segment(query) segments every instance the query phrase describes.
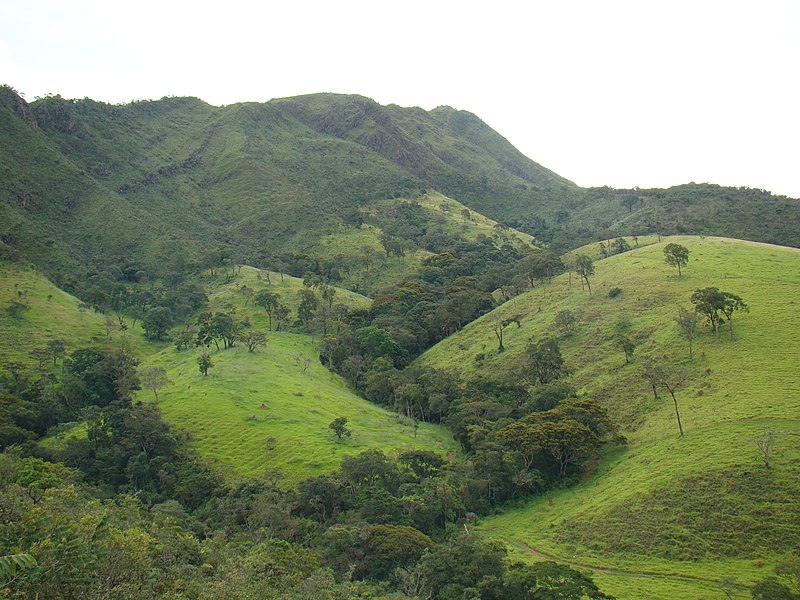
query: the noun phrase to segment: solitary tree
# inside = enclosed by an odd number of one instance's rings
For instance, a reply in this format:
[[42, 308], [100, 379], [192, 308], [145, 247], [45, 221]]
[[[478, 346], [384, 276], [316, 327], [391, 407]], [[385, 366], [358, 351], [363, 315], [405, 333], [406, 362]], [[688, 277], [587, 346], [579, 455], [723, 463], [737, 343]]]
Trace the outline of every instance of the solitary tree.
[[503, 318], [501, 314], [494, 313], [489, 317], [489, 321], [498, 340], [498, 352], [502, 352], [505, 350], [503, 342], [504, 338], [504, 330], [513, 323], [516, 323], [518, 328], [521, 327], [521, 323], [518, 317]]
[[259, 347], [265, 346], [267, 341], [266, 334], [263, 332], [249, 329], [245, 329], [239, 334], [239, 338], [251, 353], [255, 351]]
[[618, 333], [614, 336], [614, 340], [617, 346], [624, 352], [625, 356], [626, 364], [629, 364], [631, 358], [634, 352], [636, 347], [633, 341], [626, 335], [622, 333]]
[[269, 330], [272, 331], [272, 319], [275, 314], [276, 309], [279, 305], [279, 296], [272, 292], [265, 290], [257, 292], [254, 299], [255, 304], [264, 308], [268, 315], [269, 326]]
[[537, 343], [530, 342], [526, 350], [527, 366], [534, 376], [534, 380], [539, 384], [543, 385], [556, 380], [568, 374], [557, 340], [554, 338], [547, 338]]
[[762, 456], [762, 460], [766, 469], [769, 469], [771, 465], [771, 458], [777, 439], [777, 437], [774, 430], [770, 429], [764, 429], [763, 433], [755, 440], [755, 442]]
[[569, 336], [575, 331], [578, 321], [577, 315], [572, 310], [562, 310], [556, 313], [552, 328], [563, 336]]
[[154, 394], [155, 401], [158, 401], [158, 389], [173, 383], [167, 378], [165, 368], [154, 366], [144, 366], [139, 369], [139, 376], [142, 386], [151, 390]]
[[584, 289], [584, 282], [591, 296], [592, 293], [589, 279], [595, 272], [594, 265], [592, 259], [586, 255], [580, 254], [575, 257], [574, 265], [576, 273], [578, 274], [581, 280], [582, 289]]
[[673, 400], [680, 437], [683, 436], [682, 424], [675, 392], [680, 385], [685, 382], [688, 377], [688, 373], [685, 369], [677, 368], [669, 368], [657, 363], [653, 359], [643, 360], [643, 365], [645, 372], [645, 376], [653, 387], [654, 395], [656, 391], [656, 386], [661, 387], [667, 390]]
[[333, 420], [329, 425], [329, 429], [336, 435], [338, 439], [342, 439], [345, 436], [349, 437], [352, 435], [352, 431], [347, 427], [348, 420], [347, 417], [339, 417]]
[[732, 321], [733, 313], [739, 311], [748, 313], [749, 309], [740, 296], [729, 292], [724, 292], [714, 287], [695, 290], [690, 299], [695, 306], [695, 310], [706, 317], [713, 328], [717, 337], [719, 333], [719, 325], [727, 319], [732, 339], [733, 331]]
[[205, 352], [200, 355], [197, 360], [200, 372], [206, 377], [209, 369], [214, 366], [213, 365], [210, 355]]
[[693, 358], [693, 340], [699, 321], [699, 317], [697, 313], [680, 307], [676, 321], [678, 324], [682, 333], [689, 343], [689, 357]]
[[688, 263], [689, 251], [685, 246], [674, 243], [670, 243], [665, 246], [663, 250], [665, 257], [665, 262], [672, 266], [677, 267], [680, 278], [681, 276], [681, 267], [685, 267]]

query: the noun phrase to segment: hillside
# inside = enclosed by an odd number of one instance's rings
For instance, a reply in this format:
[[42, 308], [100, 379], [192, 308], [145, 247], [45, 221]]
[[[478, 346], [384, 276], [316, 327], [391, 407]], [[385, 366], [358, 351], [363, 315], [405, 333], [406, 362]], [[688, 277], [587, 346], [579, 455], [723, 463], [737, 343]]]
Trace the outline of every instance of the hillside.
[[499, 223], [521, 230], [557, 247], [571, 247], [604, 238], [653, 232], [723, 235], [794, 246], [800, 245], [800, 202], [758, 190], [692, 184], [664, 190], [582, 189], [519, 153], [507, 140], [470, 113], [443, 106], [431, 111], [381, 104], [357, 95], [322, 94], [216, 107], [195, 98], [171, 98], [120, 105], [50, 96], [28, 103], [7, 86], [0, 87], [0, 131], [7, 142], [0, 149], [0, 241], [32, 262], [62, 287], [76, 292], [87, 272], [147, 272], [151, 279], [178, 270], [195, 270], [227, 261], [276, 268], [316, 247], [320, 236], [340, 234], [345, 227], [357, 235], [360, 220], [372, 212], [375, 203], [399, 198], [416, 199], [433, 190]]
[[[561, 339], [561, 348], [579, 394], [602, 401], [628, 438], [628, 447], [608, 454], [595, 471], [590, 470], [576, 487], [556, 491], [501, 515], [485, 519], [478, 527], [482, 535], [503, 540], [517, 548], [519, 556], [534, 560], [539, 552], [570, 563], [596, 569], [596, 579], [618, 597], [703, 598], [721, 594], [716, 584], [731, 575], [744, 584], [753, 583], [787, 554], [798, 551], [800, 504], [800, 454], [794, 441], [800, 426], [800, 379], [797, 374], [798, 346], [793, 334], [800, 328], [800, 318], [794, 308], [800, 262], [798, 250], [719, 238], [676, 237], [597, 262], [591, 295], [567, 275], [515, 298], [434, 347], [419, 359], [420, 364], [449, 369], [466, 378], [514, 377], [528, 341], [555, 334], [550, 328], [558, 311], [569, 309], [580, 316], [575, 333]], [[740, 295], [750, 307], [749, 313], [734, 316], [735, 339], [723, 328], [718, 340], [704, 328], [694, 342], [694, 359], [688, 360], [688, 343], [680, 336], [675, 320], [679, 307], [690, 307], [689, 298], [694, 289], [712, 286]], [[672, 399], [664, 390], [656, 401], [641, 369], [644, 355], [670, 365], [686, 367], [689, 377], [676, 391], [685, 435], [679, 438]], [[662, 249], [669, 241], [683, 244], [690, 249], [690, 261], [681, 278], [664, 262]], [[496, 353], [497, 342], [490, 325], [494, 314], [520, 317], [521, 328], [509, 327], [503, 353]], [[754, 440], [770, 428], [779, 436], [771, 468], [766, 470]], [[637, 346], [630, 364], [611, 338], [621, 328]], [[623, 291], [613, 299], [607, 294], [615, 286]]]
[[[146, 364], [164, 367], [172, 383], [159, 392], [158, 406], [164, 416], [180, 430], [187, 433], [194, 447], [223, 472], [231, 475], [261, 477], [269, 470], [280, 470], [289, 484], [337, 468], [343, 456], [378, 447], [388, 453], [411, 448], [429, 449], [444, 455], [456, 451], [457, 445], [449, 434], [440, 426], [421, 424], [416, 432], [413, 422], [372, 404], [354, 394], [340, 377], [333, 375], [321, 365], [315, 339], [308, 335], [274, 330], [269, 333], [266, 346], [251, 353], [240, 344], [231, 349], [210, 352], [214, 366], [204, 378], [199, 371], [196, 360], [200, 352], [193, 350], [176, 351], [172, 346], [147, 359]], [[254, 328], [266, 331], [268, 326], [267, 312], [245, 300], [240, 291], [243, 287], [273, 291], [296, 314], [298, 291], [304, 287], [301, 280], [272, 272], [269, 285], [258, 270], [245, 266], [232, 282], [211, 284], [210, 308], [214, 310], [234, 305], [237, 318], [247, 318]], [[338, 289], [335, 302], [351, 308], [368, 308], [369, 299]], [[339, 441], [327, 427], [336, 417], [348, 417], [352, 436]], [[143, 390], [138, 395], [143, 400], [153, 399], [151, 391]]]
[[[172, 98], [117, 106], [86, 100], [74, 101], [51, 96], [28, 104], [6, 86], [0, 94], [0, 122], [5, 140], [0, 156], [3, 167], [0, 189], [1, 239], [49, 273], [64, 272], [71, 283], [82, 271], [117, 265], [143, 268], [155, 276], [177, 265], [201, 265], [225, 256], [237, 262], [266, 266], [313, 243], [321, 233], [331, 233], [373, 201], [416, 194], [432, 187], [455, 197], [471, 187], [464, 181], [480, 178], [480, 196], [533, 203], [537, 194], [531, 192], [521, 200], [515, 186], [536, 182], [542, 186], [576, 187], [522, 156], [474, 116], [454, 111], [387, 108], [361, 97], [328, 94], [214, 108], [194, 98]], [[401, 121], [405, 113], [413, 114], [419, 127]]]
[[[437, 425], [414, 423], [356, 396], [341, 378], [330, 373], [320, 363], [317, 347], [319, 339], [309, 335], [286, 331], [269, 333], [267, 345], [250, 353], [241, 344], [227, 350], [209, 349], [214, 366], [204, 378], [197, 368], [198, 349], [177, 351], [171, 343], [146, 341], [138, 325], [127, 332], [117, 331], [113, 319], [109, 330], [106, 318], [64, 292], [36, 272], [12, 263], [0, 263], [0, 359], [6, 372], [13, 361], [35, 368], [36, 361], [31, 352], [53, 340], [64, 340], [68, 356], [77, 348], [125, 343], [135, 351], [143, 365], [165, 367], [170, 383], [159, 391], [158, 408], [164, 416], [220, 472], [230, 478], [263, 476], [268, 470], [280, 470], [287, 484], [337, 468], [342, 457], [377, 447], [389, 453], [411, 448], [430, 449], [444, 456], [457, 451], [457, 445], [447, 431]], [[202, 281], [210, 289], [210, 310], [234, 310], [238, 318], [248, 320], [255, 329], [268, 330], [267, 313], [241, 293], [242, 288], [270, 289], [296, 314], [301, 280], [272, 272], [268, 283], [264, 272], [243, 266], [235, 277], [219, 271], [214, 277], [206, 273]], [[369, 307], [370, 299], [339, 289], [335, 302], [351, 309]], [[338, 441], [328, 428], [331, 421], [340, 416], [348, 417], [352, 436]], [[23, 303], [29, 308], [14, 317], [6, 309], [12, 301]], [[145, 388], [138, 392], [137, 399], [152, 402], [154, 393]]]

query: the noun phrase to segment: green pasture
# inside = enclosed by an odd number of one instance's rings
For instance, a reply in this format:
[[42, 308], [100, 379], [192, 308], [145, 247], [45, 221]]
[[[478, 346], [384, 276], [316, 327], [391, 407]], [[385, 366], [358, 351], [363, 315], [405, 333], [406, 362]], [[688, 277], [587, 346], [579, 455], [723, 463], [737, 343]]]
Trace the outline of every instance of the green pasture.
[[[483, 520], [478, 529], [483, 535], [505, 541], [535, 560], [528, 547], [577, 564], [612, 571], [597, 578], [619, 597], [686, 598], [724, 597], [714, 583], [730, 576], [748, 584], [768, 574], [779, 559], [796, 550], [800, 539], [800, 372], [799, 314], [796, 308], [800, 286], [800, 250], [719, 238], [674, 237], [596, 262], [591, 297], [574, 276], [563, 275], [506, 303], [496, 311], [505, 318], [518, 317], [522, 327], [508, 327], [501, 354], [488, 315], [437, 345], [419, 359], [423, 364], [457, 371], [467, 378], [500, 374], [520, 378], [523, 352], [529, 341], [556, 334], [551, 328], [556, 312], [569, 309], [581, 317], [576, 332], [561, 339], [561, 348], [579, 393], [597, 398], [607, 406], [629, 441], [628, 447], [611, 452], [578, 486], [553, 492], [511, 511]], [[734, 316], [734, 339], [725, 325], [718, 339], [704, 326], [695, 339], [694, 358], [689, 361], [687, 344], [674, 321], [679, 307], [691, 308], [689, 297], [694, 289], [713, 286], [741, 295], [751, 311]], [[690, 377], [676, 391], [685, 433], [679, 438], [672, 400], [664, 390], [656, 401], [642, 375], [641, 356], [687, 369]], [[663, 260], [663, 246], [670, 241], [688, 246], [691, 258], [681, 278]], [[754, 440], [770, 428], [779, 435], [772, 467], [767, 473]], [[629, 365], [611, 338], [620, 328], [638, 345]], [[607, 295], [614, 286], [623, 290], [615, 299]], [[643, 571], [661, 574], [645, 578]]]

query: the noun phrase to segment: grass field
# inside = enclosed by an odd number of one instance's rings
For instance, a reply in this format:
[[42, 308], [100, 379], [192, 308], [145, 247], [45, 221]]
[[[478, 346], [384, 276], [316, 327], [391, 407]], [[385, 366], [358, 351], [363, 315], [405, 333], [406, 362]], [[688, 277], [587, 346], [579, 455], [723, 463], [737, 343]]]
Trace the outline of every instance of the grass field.
[[[800, 251], [727, 239], [676, 237], [597, 262], [591, 295], [564, 275], [499, 307], [501, 314], [522, 316], [522, 328], [511, 327], [505, 340], [506, 352], [497, 354], [494, 335], [485, 317], [439, 344], [419, 359], [425, 364], [459, 371], [467, 378], [514, 371], [529, 340], [548, 336], [556, 311], [569, 309], [581, 315], [578, 331], [560, 342], [578, 392], [598, 398], [607, 406], [629, 440], [629, 447], [611, 453], [578, 487], [554, 492], [507, 513], [483, 520], [478, 529], [484, 536], [504, 540], [532, 561], [538, 551], [566, 561], [608, 571], [597, 575], [608, 591], [621, 597], [682, 598], [725, 597], [713, 583], [731, 575], [746, 584], [765, 576], [787, 554], [800, 552], [800, 450], [797, 443], [800, 430], [800, 344], [796, 339], [800, 321], [795, 305], [800, 287]], [[718, 340], [704, 328], [695, 341], [695, 359], [688, 360], [688, 343], [681, 337], [674, 319], [680, 306], [689, 308], [691, 291], [711, 285], [741, 295], [751, 312], [734, 316], [735, 340], [723, 328]], [[679, 438], [672, 401], [665, 392], [655, 401], [640, 367], [643, 354], [688, 369], [690, 377], [676, 392], [686, 435]], [[682, 277], [664, 262], [662, 248], [671, 241], [688, 246], [691, 260]], [[767, 427], [779, 433], [773, 468], [766, 472], [754, 441]], [[631, 365], [610, 339], [620, 325], [637, 344]], [[607, 296], [613, 286], [624, 290], [615, 299]]]
[[[59, 339], [66, 341], [68, 350], [81, 346], [104, 344], [108, 338], [104, 317], [87, 307], [79, 308], [81, 301], [58, 288], [42, 275], [33, 270], [14, 263], [0, 262], [0, 360], [7, 361], [35, 362], [29, 352], [46, 345], [48, 341]], [[18, 317], [11, 316], [6, 309], [11, 302], [20, 302], [30, 307]], [[153, 347], [142, 339], [141, 346]]]
[[[431, 449], [443, 455], [458, 452], [457, 445], [445, 428], [422, 423], [415, 432], [414, 423], [372, 404], [352, 393], [342, 379], [321, 366], [316, 348], [318, 338], [299, 333], [275, 332], [269, 334], [267, 346], [250, 353], [241, 344], [231, 349], [211, 352], [214, 366], [204, 378], [195, 363], [200, 350], [177, 351], [171, 344], [147, 342], [137, 324], [135, 332], [106, 332], [105, 318], [91, 310], [79, 310], [80, 301], [60, 290], [36, 272], [17, 265], [2, 263], [0, 267], [0, 361], [35, 362], [29, 352], [55, 338], [68, 341], [68, 351], [84, 346], [103, 345], [124, 338], [132, 344], [144, 364], [164, 366], [172, 383], [159, 391], [159, 408], [166, 419], [189, 438], [193, 446], [230, 478], [262, 476], [269, 468], [283, 471], [285, 483], [294, 483], [308, 476], [335, 470], [343, 456], [376, 447], [389, 453], [410, 448]], [[266, 289], [276, 292], [295, 315], [303, 280], [271, 272], [268, 284], [265, 272], [243, 266], [234, 277], [217, 270], [216, 276], [204, 275], [202, 281], [209, 291], [210, 307], [214, 311], [233, 304], [238, 319], [248, 318], [253, 327], [267, 330], [267, 313], [246, 299], [241, 288]], [[338, 290], [334, 301], [352, 308], [366, 308], [371, 300], [345, 290]], [[340, 416], [348, 417], [352, 436], [338, 441], [328, 428], [329, 422]], [[24, 302], [31, 308], [15, 319], [4, 308], [12, 301]], [[73, 435], [85, 435], [85, 429], [79, 426], [60, 434], [59, 439]], [[141, 389], [135, 398], [147, 401], [155, 400], [151, 391]], [[58, 445], [55, 437], [44, 442]]]
[[[457, 451], [457, 444], [443, 427], [422, 424], [415, 433], [412, 422], [370, 403], [351, 392], [344, 381], [321, 366], [314, 338], [308, 335], [285, 332], [271, 332], [266, 346], [251, 353], [241, 345], [225, 350], [210, 352], [214, 366], [205, 378], [199, 371], [196, 361], [200, 351], [192, 350], [178, 351], [170, 347], [147, 359], [147, 363], [165, 368], [173, 384], [159, 392], [159, 408], [167, 419], [189, 435], [195, 448], [231, 476], [261, 476], [267, 469], [280, 469], [288, 483], [335, 469], [343, 456], [376, 447], [387, 452], [411, 448], [430, 449], [444, 455]], [[296, 313], [298, 291], [303, 287], [302, 280], [273, 272], [267, 285], [264, 272], [244, 266], [233, 280], [223, 284], [221, 275], [207, 281], [210, 293], [210, 307], [217, 309], [232, 303], [236, 308], [237, 318], [248, 317], [254, 327], [266, 330], [268, 322], [265, 310], [248, 303], [239, 291], [245, 286], [274, 291]], [[370, 299], [339, 289], [334, 301], [353, 308], [369, 306]], [[339, 416], [348, 417], [353, 436], [339, 440], [328, 429], [329, 423]], [[139, 398], [153, 399], [152, 392], [140, 391]]]

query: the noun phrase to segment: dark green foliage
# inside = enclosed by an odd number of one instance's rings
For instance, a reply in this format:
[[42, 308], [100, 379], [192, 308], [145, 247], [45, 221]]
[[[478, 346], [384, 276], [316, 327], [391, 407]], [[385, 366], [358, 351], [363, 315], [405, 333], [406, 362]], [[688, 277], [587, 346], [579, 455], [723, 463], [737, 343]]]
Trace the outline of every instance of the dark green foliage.
[[412, 527], [393, 525], [377, 525], [369, 530], [366, 542], [366, 554], [365, 558], [368, 574], [378, 578], [385, 578], [396, 568], [404, 568], [417, 562], [426, 550], [433, 548], [434, 544], [430, 537]]
[[795, 594], [784, 584], [778, 581], [773, 576], [759, 581], [751, 590], [751, 597], [755, 600], [796, 600], [799, 596]]
[[574, 271], [577, 273], [581, 280], [582, 289], [584, 289], [584, 283], [589, 291], [591, 296], [591, 288], [589, 278], [594, 274], [595, 270], [593, 262], [589, 256], [582, 254], [578, 254], [574, 260]]
[[689, 251], [685, 246], [674, 243], [670, 243], [665, 246], [663, 250], [665, 258], [665, 262], [669, 265], [677, 268], [679, 277], [681, 277], [681, 268], [686, 266], [688, 264], [689, 256]]
[[329, 429], [336, 435], [338, 439], [342, 439], [344, 437], [349, 437], [352, 435], [352, 431], [346, 427], [348, 421], [347, 417], [339, 417], [333, 420], [329, 425]]
[[614, 287], [609, 290], [608, 295], [609, 298], [615, 298], [620, 295], [623, 291], [620, 287]]
[[505, 576], [506, 599], [513, 600], [580, 600], [584, 598], [595, 599], [614, 599], [600, 591], [589, 575], [553, 561], [542, 561], [529, 566], [517, 563], [509, 567]]
[[142, 321], [142, 326], [148, 339], [162, 340], [168, 329], [174, 322], [174, 317], [172, 313], [167, 307], [160, 306], [150, 309], [147, 313], [145, 317]]
[[197, 361], [199, 369], [203, 376], [208, 376], [208, 370], [213, 367], [213, 363], [211, 357], [207, 352], [203, 352], [198, 358]]
[[613, 339], [614, 344], [620, 349], [622, 350], [625, 356], [625, 364], [629, 364], [632, 356], [635, 351], [636, 347], [635, 343], [631, 339], [630, 337], [622, 333], [616, 333]]
[[706, 318], [714, 330], [716, 336], [719, 336], [719, 327], [727, 318], [731, 337], [733, 338], [732, 316], [735, 311], [748, 312], [749, 308], [739, 296], [730, 292], [721, 291], [714, 287], [695, 290], [690, 299], [695, 306], [695, 310]]
[[524, 370], [523, 376], [525, 380], [544, 385], [552, 382], [568, 374], [568, 370], [564, 364], [564, 360], [561, 354], [558, 342], [555, 338], [547, 338], [538, 342], [531, 341], [526, 348]]

